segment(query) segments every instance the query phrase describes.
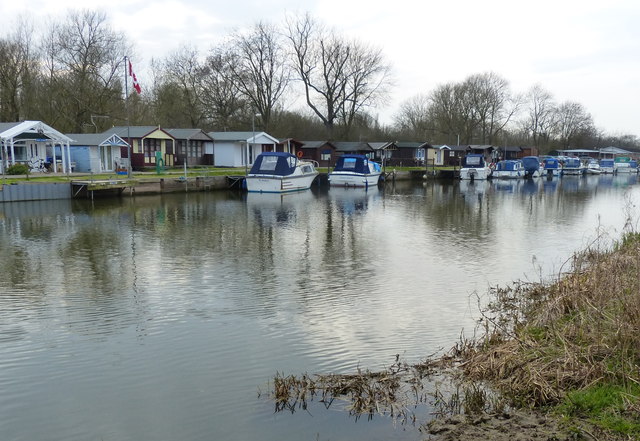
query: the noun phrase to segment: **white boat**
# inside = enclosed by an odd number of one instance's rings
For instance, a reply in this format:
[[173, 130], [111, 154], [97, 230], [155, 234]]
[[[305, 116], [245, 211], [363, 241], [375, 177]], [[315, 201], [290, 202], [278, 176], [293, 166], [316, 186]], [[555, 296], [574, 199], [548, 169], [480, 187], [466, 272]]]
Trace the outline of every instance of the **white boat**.
[[575, 157], [569, 157], [565, 158], [562, 169], [562, 175], [581, 175], [584, 173], [585, 169], [582, 164], [579, 158]]
[[599, 164], [600, 170], [602, 174], [613, 174], [615, 170], [614, 165], [614, 160], [612, 159], [600, 159]]
[[631, 159], [628, 157], [616, 157], [614, 163], [614, 172], [618, 174], [625, 173], [635, 173], [636, 169], [631, 166]]
[[491, 174], [491, 169], [486, 163], [482, 154], [467, 154], [464, 159], [464, 163], [460, 171], [460, 179], [465, 180], [486, 180]]
[[508, 179], [523, 178], [525, 175], [525, 170], [522, 161], [518, 160], [500, 160], [496, 165], [495, 169], [492, 170], [491, 177], [501, 179]]
[[330, 186], [340, 186], [365, 187], [376, 186], [379, 181], [381, 173], [381, 169], [379, 164], [368, 159], [365, 155], [349, 154], [345, 154], [338, 158], [334, 169], [328, 176]]
[[587, 162], [586, 169], [586, 173], [589, 174], [598, 174], [598, 175], [602, 173], [599, 162], [595, 159], [592, 159]]
[[562, 172], [562, 166], [557, 157], [548, 156], [543, 159], [542, 164], [543, 164], [543, 168], [542, 175], [549, 177], [556, 176], [560, 176]]
[[259, 155], [256, 159], [250, 171], [246, 177], [246, 187], [248, 192], [275, 193], [284, 193], [305, 190], [309, 189], [312, 183], [318, 174], [313, 162], [301, 160], [292, 154], [284, 152], [267, 152]]

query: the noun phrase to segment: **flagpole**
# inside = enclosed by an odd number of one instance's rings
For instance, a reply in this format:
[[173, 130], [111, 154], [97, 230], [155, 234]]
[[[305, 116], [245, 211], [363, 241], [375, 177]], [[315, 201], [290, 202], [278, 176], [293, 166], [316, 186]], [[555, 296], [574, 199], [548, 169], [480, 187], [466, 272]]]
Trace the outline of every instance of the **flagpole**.
[[128, 100], [128, 77], [129, 61], [127, 56], [125, 55], [124, 59], [125, 75], [125, 103], [126, 111], [127, 133], [127, 143], [128, 165], [127, 174], [128, 178], [131, 178], [132, 168], [132, 151], [130, 133], [129, 105]]

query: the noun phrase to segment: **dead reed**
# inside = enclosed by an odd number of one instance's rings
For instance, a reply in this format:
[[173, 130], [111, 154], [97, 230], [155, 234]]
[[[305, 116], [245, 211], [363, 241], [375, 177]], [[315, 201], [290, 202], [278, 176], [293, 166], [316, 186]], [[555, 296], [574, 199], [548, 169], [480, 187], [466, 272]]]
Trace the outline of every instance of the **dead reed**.
[[286, 411], [307, 410], [311, 401], [316, 401], [328, 408], [338, 401], [345, 405], [349, 414], [357, 419], [365, 414], [369, 420], [375, 415], [384, 415], [403, 422], [411, 421], [415, 423], [415, 416], [409, 407], [428, 401], [428, 398], [424, 391], [423, 379], [435, 373], [438, 367], [442, 365], [442, 360], [429, 359], [421, 363], [410, 365], [401, 361], [397, 355], [396, 360], [390, 367], [377, 372], [359, 370], [354, 374], [322, 374], [294, 376], [277, 373], [273, 379], [272, 395], [276, 412]]
[[493, 300], [482, 312], [481, 324], [482, 332], [481, 339], [463, 344], [459, 350], [465, 377], [472, 380], [489, 381], [516, 404], [523, 406], [541, 406], [556, 403], [566, 396], [567, 391], [578, 390], [599, 382], [606, 382], [625, 385], [638, 383], [640, 374], [640, 234], [629, 233], [612, 250], [606, 251], [593, 247], [575, 255], [571, 263], [571, 270], [554, 283], [546, 284], [517, 283], [509, 287], [491, 289]]

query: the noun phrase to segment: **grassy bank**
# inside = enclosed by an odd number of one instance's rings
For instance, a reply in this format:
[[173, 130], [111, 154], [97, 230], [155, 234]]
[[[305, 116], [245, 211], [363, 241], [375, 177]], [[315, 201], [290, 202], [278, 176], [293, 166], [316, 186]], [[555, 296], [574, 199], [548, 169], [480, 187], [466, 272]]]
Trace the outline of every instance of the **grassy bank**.
[[492, 303], [481, 313], [482, 337], [472, 342], [465, 342], [457, 348], [466, 381], [487, 382], [514, 406], [542, 409], [561, 418], [568, 429], [580, 433], [580, 423], [587, 422], [598, 432], [597, 439], [640, 439], [640, 233], [629, 233], [612, 250], [588, 249], [574, 256], [570, 272], [552, 284], [518, 284], [505, 288], [497, 288], [492, 291]]

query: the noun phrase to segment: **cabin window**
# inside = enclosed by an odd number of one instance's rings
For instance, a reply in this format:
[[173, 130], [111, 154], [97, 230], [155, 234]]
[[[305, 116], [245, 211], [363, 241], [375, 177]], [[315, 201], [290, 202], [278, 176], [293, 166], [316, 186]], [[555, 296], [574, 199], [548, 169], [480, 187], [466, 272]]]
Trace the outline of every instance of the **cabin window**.
[[302, 172], [305, 173], [310, 173], [312, 172], [312, 168], [310, 166], [306, 165], [302, 167]]
[[331, 158], [331, 150], [327, 149], [328, 150], [323, 150], [321, 153], [321, 158], [319, 158], [323, 161], [329, 161]]
[[479, 157], [467, 157], [466, 160], [466, 164], [471, 166], [472, 165], [479, 165], [482, 163], [480, 162], [481, 158]]
[[148, 138], [143, 140], [144, 146], [144, 151], [146, 162], [151, 162], [152, 158], [155, 159], [155, 152], [161, 150], [160, 143], [160, 139], [154, 139]]
[[343, 165], [343, 169], [355, 169], [356, 165], [356, 159], [354, 158], [344, 158]]
[[260, 171], [275, 171], [278, 160], [278, 157], [267, 156], [263, 156], [262, 161], [260, 167]]

